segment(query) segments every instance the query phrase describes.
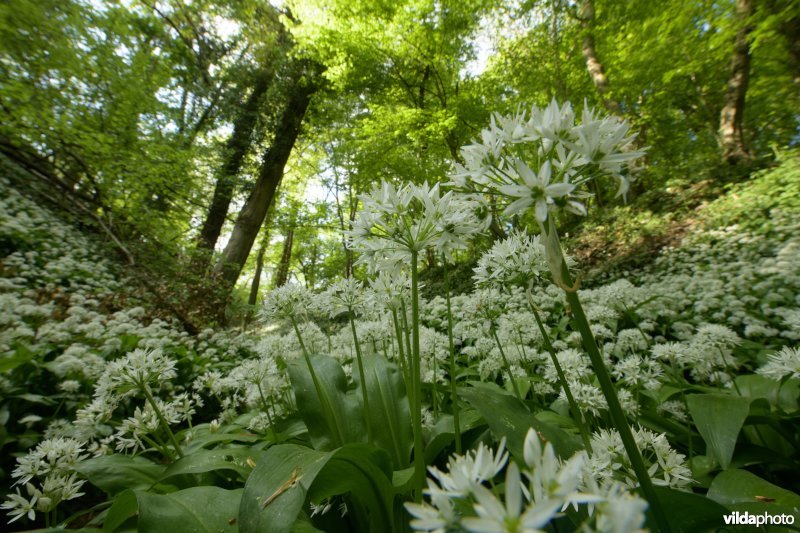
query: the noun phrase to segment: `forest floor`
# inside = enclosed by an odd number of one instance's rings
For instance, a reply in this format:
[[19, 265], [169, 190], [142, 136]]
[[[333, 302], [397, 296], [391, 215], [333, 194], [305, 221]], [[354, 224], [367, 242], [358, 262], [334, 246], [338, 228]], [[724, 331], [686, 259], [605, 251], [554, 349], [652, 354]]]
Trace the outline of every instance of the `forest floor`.
[[738, 224], [748, 229], [768, 230], [773, 209], [789, 214], [800, 213], [800, 153], [796, 150], [787, 152], [771, 168], [757, 172], [748, 180], [721, 185], [709, 179], [644, 195], [627, 205], [620, 201], [603, 209], [595, 210], [567, 242], [567, 247], [583, 268], [590, 272], [589, 277], [611, 271], [641, 267], [646, 265], [665, 248], [678, 247], [686, 236], [712, 229]]
[[[123, 265], [109, 258], [104, 246], [22, 195], [0, 177], [0, 399], [0, 481], [12, 494], [16, 461], [36, 456], [29, 450], [45, 440], [76, 439], [86, 452], [119, 460], [143, 447], [137, 419], [144, 413], [128, 395], [123, 403], [108, 400], [97, 385], [116, 363], [144, 350], [166, 369], [157, 400], [175, 426], [185, 426], [178, 435], [202, 454], [207, 442], [227, 446], [216, 432], [249, 439], [300, 438], [304, 431], [291, 396], [286, 365], [264, 354], [300, 359], [300, 346], [291, 331], [248, 333], [208, 329], [192, 337], [176, 323], [156, 317], [128, 288]], [[752, 373], [765, 367], [768, 353], [800, 339], [800, 271], [797, 260], [800, 249], [800, 154], [788, 151], [777, 165], [725, 189], [724, 195], [711, 196], [705, 183], [670, 195], [680, 208], [642, 209], [633, 205], [610, 208], [605, 216], [589, 219], [583, 231], [568, 241], [568, 248], [595, 273], [589, 290], [580, 292], [609, 354], [614, 354], [615, 375], [625, 382], [624, 361], [649, 356], [650, 345], [698, 352], [701, 338], [721, 334], [734, 338], [736, 366], [724, 357], [719, 368], [694, 361], [686, 391], [724, 390], [718, 376], [749, 386], [769, 384], [768, 378]], [[454, 297], [465, 368], [489, 384], [505, 381], [497, 349], [475, 332], [481, 321], [468, 316], [478, 296], [466, 294]], [[443, 298], [423, 302], [423, 346], [432, 346], [422, 368], [435, 384], [444, 374], [435, 347], [447, 346]], [[309, 345], [327, 346], [330, 360], [352, 375], [352, 338], [348, 327], [332, 333], [330, 323], [320, 328], [310, 322], [301, 327]], [[654, 378], [662, 393], [637, 389], [627, 396], [640, 399], [642, 412], [652, 409], [669, 428], [686, 420], [686, 409], [667, 399], [677, 391]], [[564, 354], [578, 345], [555, 286], [534, 295], [549, 316]], [[123, 485], [141, 490], [139, 482], [112, 471], [114, 482], [86, 468], [84, 491], [97, 498]], [[726, 486], [708, 473], [718, 467], [700, 462], [698, 456], [690, 464], [697, 490], [719, 491]], [[261, 387], [253, 394], [252, 376], [264, 364], [271, 381], [266, 391], [277, 425], [261, 409]], [[530, 384], [531, 398], [544, 397], [556, 407], [560, 400], [545, 378]], [[508, 297], [508, 324], [523, 314], [524, 296], [515, 292]], [[779, 485], [797, 490], [796, 483], [778, 470], [767, 468], [757, 471]], [[172, 459], [163, 443], [164, 455], [158, 458], [152, 446], [144, 453], [155, 456], [146, 468], [157, 470]], [[359, 336], [379, 338], [382, 330], [378, 322], [362, 321]], [[797, 404], [776, 396], [773, 411], [796, 410]], [[536, 336], [520, 337], [521, 351], [536, 348]], [[240, 494], [217, 487], [235, 510]], [[526, 362], [509, 353], [517, 375], [524, 375]], [[63, 503], [62, 516], [82, 509], [71, 501]], [[682, 430], [669, 435], [674, 445], [683, 451]], [[481, 417], [474, 408], [464, 416], [477, 426]], [[156, 423], [153, 442], [167, 442]], [[45, 483], [49, 474], [43, 472], [26, 479]], [[596, 402], [591, 395], [578, 399], [594, 410]], [[546, 359], [541, 361], [537, 375], [548, 376]], [[740, 441], [766, 442], [743, 432]], [[788, 446], [775, 435], [773, 451]], [[426, 413], [435, 422], [436, 401]], [[769, 461], [764, 454], [751, 466]], [[75, 492], [84, 483], [72, 479]]]

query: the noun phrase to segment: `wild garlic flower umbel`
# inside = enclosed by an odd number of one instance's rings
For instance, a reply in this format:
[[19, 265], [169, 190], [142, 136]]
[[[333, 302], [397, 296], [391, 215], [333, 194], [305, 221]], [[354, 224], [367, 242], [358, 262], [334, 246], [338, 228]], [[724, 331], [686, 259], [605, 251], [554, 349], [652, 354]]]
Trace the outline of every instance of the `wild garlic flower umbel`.
[[72, 470], [75, 465], [87, 457], [82, 443], [72, 438], [57, 438], [42, 441], [37, 447], [26, 455], [17, 459], [17, 465], [11, 475], [16, 479], [14, 485], [24, 485], [28, 496], [23, 496], [17, 488], [16, 493], [10, 494], [0, 508], [6, 510], [10, 518], [9, 523], [27, 515], [29, 520], [34, 520], [36, 512], [50, 513], [60, 502], [76, 498], [84, 494], [80, 490], [85, 481], [77, 479], [77, 474]]
[[362, 283], [352, 278], [345, 278], [333, 284], [325, 291], [324, 310], [332, 318], [342, 315], [360, 311], [363, 306], [366, 294]]
[[790, 378], [795, 378], [800, 377], [800, 349], [788, 347], [784, 347], [781, 351], [769, 355], [766, 364], [757, 369], [757, 373], [777, 381]]
[[137, 349], [129, 352], [126, 356], [110, 362], [106, 367], [104, 372], [99, 379], [96, 393], [118, 393], [120, 398], [135, 395], [146, 385], [159, 387], [161, 383], [166, 382], [176, 377], [175, 360], [165, 356], [160, 349]]
[[466, 247], [470, 236], [486, 229], [488, 210], [479, 198], [467, 196], [456, 197], [452, 191], [442, 195], [438, 183], [434, 186], [407, 184], [397, 188], [392, 184], [384, 181], [379, 188], [375, 189], [369, 194], [360, 196], [363, 206], [352, 230], [348, 232], [352, 248], [361, 253], [359, 262], [369, 264], [372, 271], [377, 271], [382, 267], [408, 264], [411, 256], [433, 246], [438, 252], [448, 255], [454, 250]]
[[581, 185], [602, 176], [612, 176], [619, 181], [619, 195], [625, 195], [629, 186], [628, 180], [622, 173], [626, 164], [642, 156], [643, 152], [632, 149], [635, 135], [629, 135], [629, 125], [615, 117], [600, 117], [585, 105], [579, 124], [570, 103], [561, 106], [554, 100], [543, 110], [534, 105], [529, 115], [523, 111], [508, 116], [494, 115], [489, 128], [482, 130], [480, 139], [462, 148], [463, 165], [457, 164], [451, 177], [453, 185], [459, 190], [487, 193], [506, 198], [509, 202], [503, 213], [510, 216], [532, 208], [539, 223], [543, 224], [551, 211], [562, 208], [577, 214], [585, 214], [586, 209], [582, 201], [589, 193], [580, 190]]
[[[634, 431], [634, 438], [643, 455], [654, 484], [679, 489], [688, 489], [693, 482], [691, 471], [687, 465], [684, 455], [677, 452], [672, 448], [664, 434], [657, 434], [643, 428]], [[592, 436], [592, 448], [594, 452], [589, 462], [593, 477], [605, 485], [616, 483], [621, 483], [634, 489], [639, 483], [628, 458], [619, 433], [614, 430], [602, 429]]]
[[[410, 526], [417, 531], [444, 532], [454, 530], [464, 530], [472, 532], [528, 532], [543, 531], [545, 526], [570, 506], [588, 505], [587, 530], [602, 525], [602, 531], [632, 531], [640, 529], [644, 523], [647, 504], [620, 485], [600, 486], [590, 477], [587, 452], [580, 452], [564, 462], [558, 459], [551, 443], [543, 444], [532, 428], [527, 434], [524, 444], [524, 465], [518, 465], [509, 459], [502, 440], [496, 452], [482, 443], [476, 450], [451, 457], [446, 473], [431, 467], [425, 494], [431, 502], [404, 504], [413, 518]], [[500, 481], [504, 481], [502, 490], [498, 490]], [[499, 478], [505, 467], [505, 477]]]
[[307, 313], [311, 306], [311, 293], [305, 288], [299, 285], [292, 283], [288, 283], [271, 291], [265, 295], [264, 300], [263, 307], [260, 314], [262, 319], [267, 320], [290, 320], [295, 319], [299, 316]]
[[[481, 256], [474, 270], [473, 280], [480, 286], [489, 286], [500, 287], [511, 286], [528, 287], [531, 281], [538, 278], [549, 269], [544, 244], [539, 236], [530, 236], [521, 231], [515, 231], [503, 240], [495, 242], [491, 248]], [[568, 266], [574, 262], [571, 258], [567, 257]]]
[[379, 308], [384, 308], [390, 311], [400, 309], [403, 302], [410, 298], [411, 284], [410, 278], [405, 273], [390, 273], [382, 271], [369, 281], [370, 291], [368, 295], [368, 302], [376, 304]]

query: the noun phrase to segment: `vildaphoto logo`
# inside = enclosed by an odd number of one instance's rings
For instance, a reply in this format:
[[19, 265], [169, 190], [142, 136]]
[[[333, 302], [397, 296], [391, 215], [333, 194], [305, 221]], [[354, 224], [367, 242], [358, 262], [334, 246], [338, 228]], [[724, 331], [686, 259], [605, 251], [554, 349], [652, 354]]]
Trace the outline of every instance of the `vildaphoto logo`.
[[746, 511], [742, 512], [735, 511], [723, 516], [724, 521], [726, 525], [753, 525], [757, 526], [768, 525], [792, 525], [796, 522], [794, 515], [788, 514], [771, 514], [767, 512], [759, 514], [753, 514]]

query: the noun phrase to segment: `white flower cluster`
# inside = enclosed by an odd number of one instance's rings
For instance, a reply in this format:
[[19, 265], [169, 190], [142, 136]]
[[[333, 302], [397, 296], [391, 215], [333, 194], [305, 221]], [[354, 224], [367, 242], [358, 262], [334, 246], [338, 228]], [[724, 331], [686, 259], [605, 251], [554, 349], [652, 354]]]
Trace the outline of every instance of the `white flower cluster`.
[[[692, 482], [692, 475], [683, 455], [677, 452], [671, 447], [664, 434], [656, 434], [644, 428], [633, 430], [634, 438], [646, 464], [650, 476], [654, 484], [680, 489], [687, 489]], [[589, 461], [589, 467], [594, 478], [604, 485], [620, 483], [631, 488], [638, 487], [638, 482], [619, 434], [616, 430], [603, 429], [593, 435], [591, 441], [593, 453]]]
[[518, 230], [505, 239], [494, 243], [492, 247], [481, 256], [475, 269], [473, 278], [478, 286], [488, 285], [506, 287], [514, 285], [527, 287], [530, 282], [536, 279], [544, 272], [548, 272], [548, 268], [544, 246], [540, 241], [539, 236], [528, 236]]
[[480, 196], [457, 195], [451, 191], [441, 195], [439, 184], [433, 186], [408, 184], [398, 187], [384, 180], [379, 188], [374, 189], [370, 194], [360, 196], [363, 206], [354, 224], [352, 231], [347, 232], [350, 239], [350, 246], [360, 254], [358, 262], [367, 264], [372, 272], [383, 270], [395, 271], [408, 264], [412, 254], [420, 253], [429, 247], [448, 257], [455, 250], [467, 247], [469, 237], [486, 229], [489, 223], [488, 210]]
[[510, 216], [532, 208], [539, 223], [545, 223], [551, 210], [562, 208], [578, 214], [585, 214], [586, 210], [582, 201], [589, 194], [579, 190], [580, 186], [598, 177], [613, 176], [619, 181], [619, 194], [624, 195], [628, 188], [628, 180], [621, 174], [626, 164], [642, 156], [644, 152], [633, 150], [634, 135], [629, 135], [629, 125], [615, 117], [600, 118], [585, 105], [580, 123], [576, 123], [571, 104], [560, 106], [554, 99], [545, 109], [534, 106], [529, 114], [522, 111], [510, 116], [493, 115], [490, 127], [482, 130], [480, 140], [462, 148], [461, 153], [465, 163], [457, 165], [451, 177], [453, 185], [459, 190], [494, 194], [512, 201], [503, 213]]
[[[588, 460], [585, 452], [579, 452], [564, 463], [557, 458], [550, 442], [543, 446], [535, 431], [531, 428], [527, 433], [524, 444], [525, 467], [521, 469], [514, 461], [509, 462], [502, 440], [496, 452], [481, 443], [477, 449], [451, 458], [446, 472], [431, 466], [425, 494], [431, 502], [404, 504], [413, 518], [410, 525], [417, 531], [443, 532], [460, 529], [472, 532], [539, 532], [569, 506], [587, 505], [590, 517], [587, 526], [592, 522], [598, 531], [625, 532], [640, 530], [645, 520], [646, 503], [617, 484], [598, 485], [587, 470]], [[494, 482], [505, 467], [506, 473], [501, 492]]]
[[29, 520], [34, 520], [36, 511], [46, 513], [51, 511], [61, 502], [79, 497], [84, 494], [80, 490], [85, 481], [77, 479], [77, 475], [72, 469], [79, 462], [87, 457], [80, 441], [68, 438], [57, 438], [42, 441], [37, 447], [26, 455], [17, 459], [17, 466], [12, 473], [12, 477], [16, 479], [14, 485], [25, 485], [27, 497], [22, 495], [18, 489], [13, 493], [8, 495], [7, 499], [0, 507], [6, 510], [12, 522], [26, 515]]
[[310, 292], [306, 288], [294, 283], [288, 283], [272, 290], [264, 296], [261, 312], [261, 318], [265, 320], [291, 320], [304, 315], [312, 308], [311, 300], [312, 296]]
[[771, 379], [779, 381], [786, 378], [800, 378], [800, 349], [796, 348], [784, 347], [783, 349], [770, 355], [766, 364], [757, 369], [758, 373]]

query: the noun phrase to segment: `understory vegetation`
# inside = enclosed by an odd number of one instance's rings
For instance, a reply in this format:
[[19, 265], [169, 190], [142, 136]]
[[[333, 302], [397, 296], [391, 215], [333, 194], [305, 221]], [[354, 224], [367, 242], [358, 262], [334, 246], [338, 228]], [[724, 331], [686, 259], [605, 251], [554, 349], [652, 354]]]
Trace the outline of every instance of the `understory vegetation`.
[[[268, 294], [265, 318], [275, 326], [245, 333], [207, 330], [190, 337], [178, 324], [155, 317], [124, 295], [136, 293], [101, 247], [3, 182], [2, 221], [3, 270], [2, 363], [4, 470], [13, 489], [3, 506], [16, 523], [155, 530], [197, 522], [215, 530], [288, 530], [292, 527], [375, 530], [412, 528], [426, 530], [460, 527], [484, 531], [492, 521], [536, 530], [551, 521], [560, 528], [578, 524], [611, 532], [644, 527], [647, 504], [635, 490], [639, 482], [617, 433], [561, 288], [547, 281], [530, 289], [514, 281], [527, 278], [545, 251], [536, 239], [517, 234], [495, 244], [475, 267], [476, 290], [462, 294], [418, 302], [420, 401], [409, 405], [412, 321], [409, 278], [379, 275], [367, 284], [345, 279], [319, 294], [291, 283]], [[662, 506], [671, 511], [676, 530], [714, 529], [729, 510], [796, 514], [797, 415], [800, 390], [800, 269], [798, 170], [797, 156], [790, 152], [777, 168], [762, 173], [700, 211], [701, 226], [644, 268], [618, 272], [577, 291]], [[431, 466], [422, 502], [401, 507], [402, 493], [419, 489], [412, 462], [414, 406], [420, 405], [425, 464]], [[554, 361], [558, 360], [577, 408], [577, 419], [560, 384]], [[448, 318], [452, 319], [452, 345], [448, 338]]]
[[755, 0], [462, 0], [5, 0], [0, 5], [0, 522], [8, 531], [201, 532], [613, 532], [797, 531], [800, 527], [800, 49], [800, 1]]

